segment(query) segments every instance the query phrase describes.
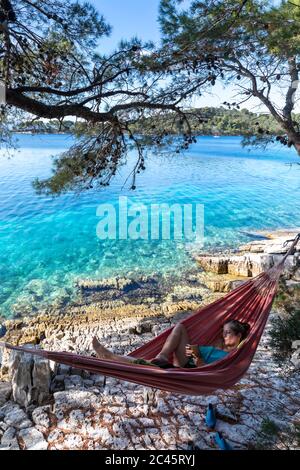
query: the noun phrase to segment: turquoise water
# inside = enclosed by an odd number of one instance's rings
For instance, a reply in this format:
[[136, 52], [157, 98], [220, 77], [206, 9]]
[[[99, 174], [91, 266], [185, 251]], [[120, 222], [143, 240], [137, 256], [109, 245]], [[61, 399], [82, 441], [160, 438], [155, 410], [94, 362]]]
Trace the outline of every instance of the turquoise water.
[[137, 273], [177, 273], [193, 265], [190, 253], [191, 243], [161, 240], [99, 240], [95, 234], [99, 219], [96, 215], [97, 206], [105, 201], [116, 205], [120, 195], [129, 196], [130, 202], [151, 203], [204, 203], [205, 219], [205, 249], [231, 247], [248, 240], [247, 231], [300, 226], [300, 200], [299, 196], [300, 166], [288, 164], [300, 161], [294, 150], [275, 146], [266, 151], [254, 149], [250, 152], [240, 146], [240, 137], [199, 137], [197, 143], [183, 156], [166, 157], [148, 156], [146, 173], [139, 175], [136, 192], [121, 188], [133, 165], [133, 154], [119, 173], [112, 185], [104, 190], [93, 190], [82, 195], [68, 194], [54, 199], [48, 196], [37, 196], [31, 186], [32, 181], [36, 176], [45, 177], [51, 175], [51, 156], [65, 150], [71, 141], [71, 137], [63, 135], [19, 135], [19, 151], [9, 160], [2, 154], [0, 160], [0, 314], [7, 316], [36, 312], [49, 304], [62, 305], [76, 296], [76, 280], [83, 278], [100, 278]]

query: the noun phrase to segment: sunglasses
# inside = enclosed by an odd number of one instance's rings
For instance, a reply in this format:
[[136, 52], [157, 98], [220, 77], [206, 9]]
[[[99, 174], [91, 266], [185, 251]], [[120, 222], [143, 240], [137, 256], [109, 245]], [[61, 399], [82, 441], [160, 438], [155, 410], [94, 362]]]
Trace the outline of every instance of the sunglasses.
[[231, 331], [223, 331], [223, 336], [235, 336], [235, 334]]

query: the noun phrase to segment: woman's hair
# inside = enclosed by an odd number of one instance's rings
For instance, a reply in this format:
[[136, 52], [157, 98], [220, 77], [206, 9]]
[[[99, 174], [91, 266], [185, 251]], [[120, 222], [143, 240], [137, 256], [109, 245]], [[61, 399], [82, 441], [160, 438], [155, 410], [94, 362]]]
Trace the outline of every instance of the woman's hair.
[[236, 334], [236, 335], [241, 334], [241, 340], [245, 339], [250, 329], [250, 325], [248, 323], [244, 323], [237, 320], [229, 320], [223, 325], [229, 325], [231, 330]]

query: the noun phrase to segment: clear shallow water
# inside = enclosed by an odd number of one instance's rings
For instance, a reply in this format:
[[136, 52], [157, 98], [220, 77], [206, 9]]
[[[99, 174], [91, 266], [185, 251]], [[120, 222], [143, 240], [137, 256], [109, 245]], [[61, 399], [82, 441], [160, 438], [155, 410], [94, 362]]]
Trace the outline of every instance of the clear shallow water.
[[129, 196], [130, 202], [153, 203], [204, 203], [205, 217], [205, 249], [235, 246], [249, 239], [246, 232], [266, 228], [292, 227], [300, 225], [300, 200], [298, 196], [300, 183], [300, 166], [287, 164], [300, 161], [294, 150], [276, 146], [264, 151], [242, 149], [240, 137], [199, 137], [198, 142], [184, 156], [166, 157], [151, 156], [148, 160], [146, 172], [140, 175], [135, 193], [122, 186], [131, 169], [132, 157], [122, 169], [113, 184], [104, 191], [93, 190], [80, 196], [69, 194], [56, 198], [36, 195], [30, 184], [36, 176], [45, 177], [51, 175], [51, 156], [65, 150], [72, 139], [67, 135], [18, 135], [20, 150], [9, 161], [4, 155], [0, 155], [0, 314], [7, 316], [18, 313], [32, 313], [32, 309], [37, 311], [50, 303], [62, 304], [74, 297], [76, 280], [80, 278], [99, 278], [136, 273], [159, 273], [179, 272], [192, 266], [189, 243], [162, 240], [147, 241], [143, 240], [129, 241], [110, 240], [102, 241], [96, 237], [96, 228], [100, 218], [95, 215], [98, 205], [104, 202], [116, 204], [120, 195]]

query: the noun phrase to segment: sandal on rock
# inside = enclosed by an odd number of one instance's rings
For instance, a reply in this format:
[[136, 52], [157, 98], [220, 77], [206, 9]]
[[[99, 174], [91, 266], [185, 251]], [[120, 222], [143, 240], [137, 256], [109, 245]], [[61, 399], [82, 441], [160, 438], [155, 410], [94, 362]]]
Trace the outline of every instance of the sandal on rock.
[[217, 432], [214, 438], [215, 442], [221, 450], [233, 450], [233, 449], [227, 441], [226, 441], [221, 433], [222, 432]]
[[205, 418], [205, 422], [209, 429], [214, 429], [216, 425], [216, 416], [214, 408], [212, 404], [210, 403], [208, 406], [208, 407]]

